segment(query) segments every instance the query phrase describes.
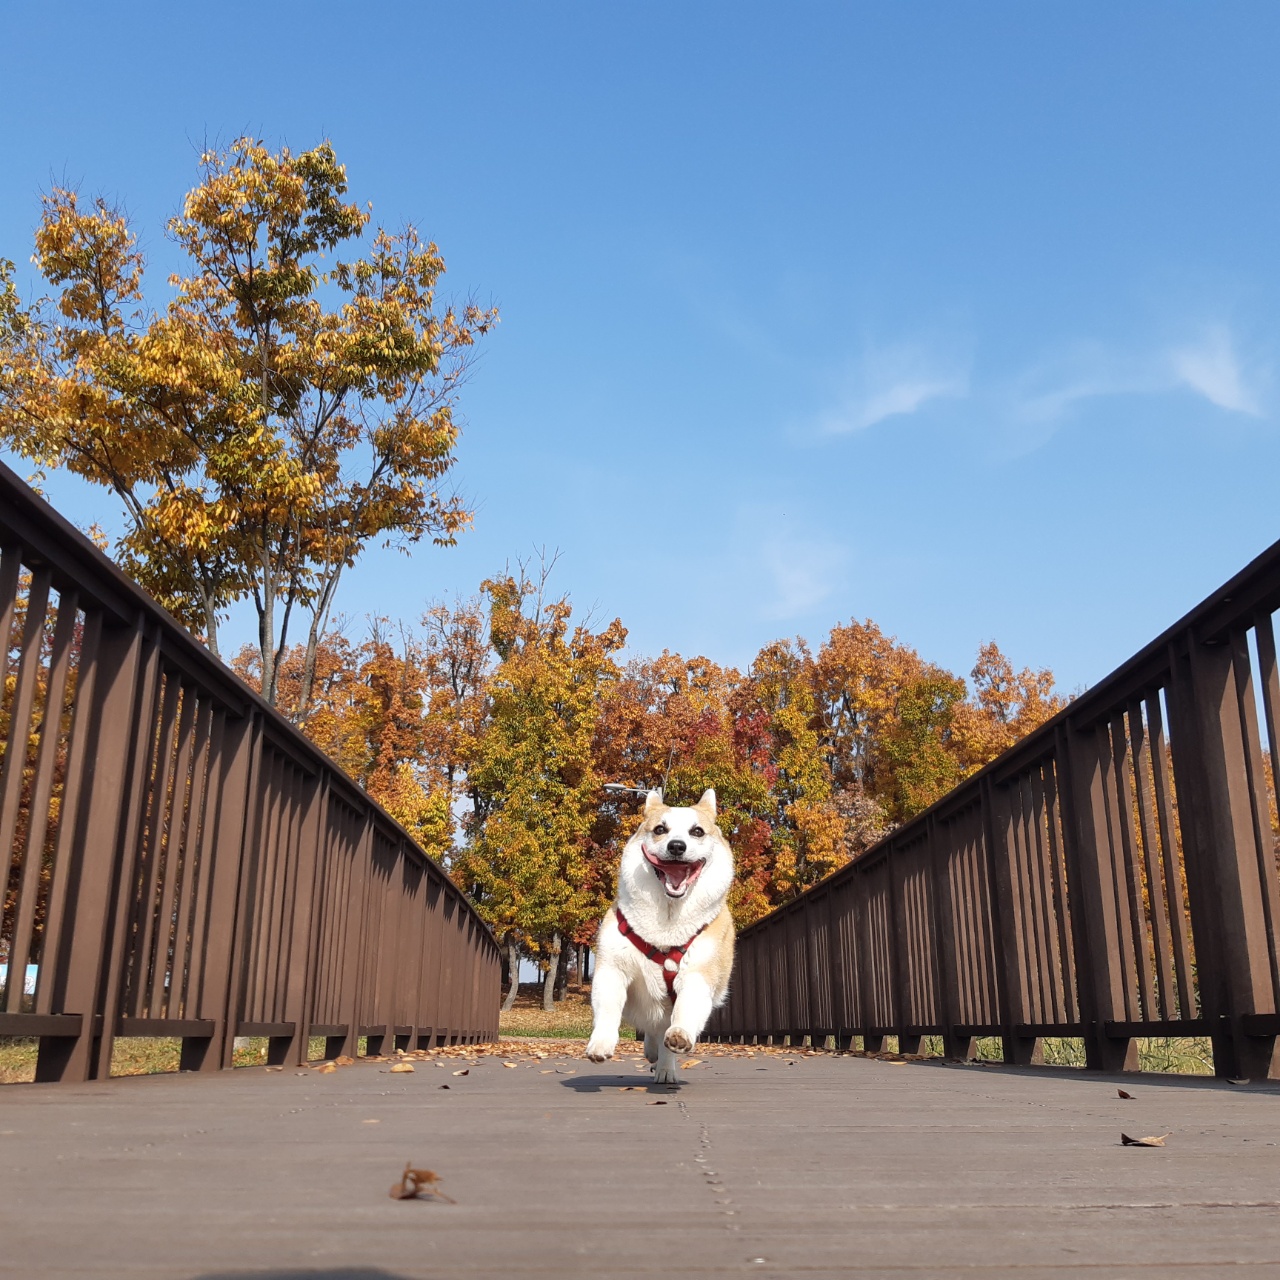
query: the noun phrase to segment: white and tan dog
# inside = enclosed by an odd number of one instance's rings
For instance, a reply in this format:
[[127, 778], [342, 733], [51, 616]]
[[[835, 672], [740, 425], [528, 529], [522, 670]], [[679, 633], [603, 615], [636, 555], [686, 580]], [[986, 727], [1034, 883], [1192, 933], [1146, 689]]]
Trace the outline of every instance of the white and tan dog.
[[732, 853], [716, 823], [716, 796], [709, 788], [694, 807], [668, 807], [657, 790], [648, 793], [641, 826], [624, 847], [619, 870], [617, 901], [603, 919], [596, 941], [596, 970], [592, 985], [593, 1031], [585, 1055], [595, 1062], [613, 1057], [623, 1018], [643, 1034], [646, 1058], [655, 1065], [656, 1081], [670, 1083], [678, 1079], [678, 1055], [692, 1050], [713, 1009], [726, 1000], [733, 960], [735, 933], [726, 901], [734, 873]]

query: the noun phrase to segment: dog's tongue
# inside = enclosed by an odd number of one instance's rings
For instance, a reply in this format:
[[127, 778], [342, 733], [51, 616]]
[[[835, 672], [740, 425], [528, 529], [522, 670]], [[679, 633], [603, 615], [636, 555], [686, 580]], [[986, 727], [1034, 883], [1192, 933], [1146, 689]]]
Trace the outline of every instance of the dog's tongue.
[[671, 862], [661, 864], [660, 870], [663, 877], [673, 888], [680, 888], [691, 875], [698, 864], [693, 863]]

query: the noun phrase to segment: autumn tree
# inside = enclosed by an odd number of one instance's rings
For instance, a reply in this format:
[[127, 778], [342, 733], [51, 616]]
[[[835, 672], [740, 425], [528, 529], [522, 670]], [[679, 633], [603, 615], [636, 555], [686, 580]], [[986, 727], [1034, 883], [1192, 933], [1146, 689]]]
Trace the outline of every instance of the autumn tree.
[[57, 187], [44, 197], [33, 259], [56, 295], [25, 309], [17, 300], [10, 263], [0, 263], [0, 441], [42, 467], [62, 467], [114, 491], [125, 506], [126, 529], [115, 551], [123, 566], [218, 653], [220, 622], [233, 601], [249, 598], [257, 611], [261, 690], [274, 703], [279, 689], [278, 667], [300, 622], [305, 630], [296, 704], [304, 713], [310, 700], [318, 649], [342, 574], [371, 542], [451, 544], [471, 518], [465, 503], [442, 487], [455, 461], [457, 396], [476, 340], [497, 321], [496, 310], [436, 305], [436, 288], [445, 268], [438, 250], [411, 226], [365, 235], [372, 215], [347, 198], [347, 174], [328, 143], [296, 154], [242, 138], [200, 157], [200, 179], [166, 229], [186, 265], [170, 277], [172, 296], [161, 309], [149, 305], [137, 233], [121, 208]]
[[563, 940], [589, 920], [598, 920], [605, 907], [590, 876], [586, 853], [601, 789], [591, 750], [602, 687], [616, 675], [612, 654], [622, 646], [626, 633], [618, 620], [598, 633], [585, 624], [571, 625], [572, 610], [567, 598], [547, 599], [545, 570], [538, 580], [506, 574], [482, 584], [489, 603], [489, 638], [499, 663], [486, 684], [486, 716], [469, 760], [467, 785], [471, 801], [467, 841], [456, 857], [454, 875], [508, 948], [510, 953], [512, 996], [518, 982], [519, 948], [523, 944], [545, 960], [544, 1008], [551, 1008]]

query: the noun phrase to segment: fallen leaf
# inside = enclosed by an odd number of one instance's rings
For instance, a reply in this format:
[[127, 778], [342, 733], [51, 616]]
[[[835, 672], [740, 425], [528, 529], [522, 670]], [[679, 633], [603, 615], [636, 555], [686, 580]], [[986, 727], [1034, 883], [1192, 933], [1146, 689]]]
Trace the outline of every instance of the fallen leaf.
[[1151, 1147], [1164, 1146], [1166, 1137], [1171, 1136], [1171, 1132], [1156, 1136], [1148, 1136], [1135, 1139], [1122, 1132], [1121, 1137], [1122, 1145], [1131, 1146]]
[[518, 1064], [513, 1062], [503, 1062], [503, 1068], [515, 1069]]
[[1135, 1096], [1122, 1089], [1118, 1088], [1117, 1093], [1119, 1098], [1129, 1100], [1133, 1100]]
[[654, 1100], [649, 1103], [649, 1105], [668, 1105], [667, 1100]]
[[556, 1072], [554, 1068], [549, 1069], [544, 1069], [540, 1070], [539, 1074], [555, 1074]]
[[390, 1198], [401, 1199], [412, 1199], [423, 1195], [441, 1199], [452, 1204], [457, 1202], [439, 1189], [440, 1178], [433, 1171], [413, 1168], [407, 1163], [400, 1182], [392, 1186], [389, 1192]]
[[336, 1073], [338, 1069], [334, 1063], [330, 1062], [326, 1062], [314, 1069], [320, 1073]]
[[469, 1068], [464, 1068], [466, 1069], [457, 1070], [452, 1073], [455, 1077], [461, 1076], [465, 1076], [469, 1074]]
[[361, 1122], [364, 1124], [376, 1124], [380, 1123], [380, 1119], [366, 1119]]
[[689, 1059], [679, 1064], [682, 1069], [686, 1069], [696, 1067], [702, 1065], [702, 1060], [698, 1059]]
[[635, 1091], [645, 1091], [644, 1086], [623, 1086], [618, 1088], [622, 1092]]
[[415, 1067], [411, 1063], [402, 1061], [391, 1066], [390, 1073], [411, 1073], [415, 1071]]
[[448, 1090], [452, 1087], [446, 1084], [443, 1084], [437, 1087], [443, 1090]]
[[349, 1066], [355, 1064], [355, 1059], [347, 1055], [340, 1055], [332, 1061], [338, 1066]]

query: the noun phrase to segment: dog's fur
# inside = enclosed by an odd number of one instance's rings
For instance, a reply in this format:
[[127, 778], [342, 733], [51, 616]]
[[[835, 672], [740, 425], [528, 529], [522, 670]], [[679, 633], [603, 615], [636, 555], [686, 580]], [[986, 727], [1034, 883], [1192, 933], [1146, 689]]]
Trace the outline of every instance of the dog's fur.
[[[593, 1031], [585, 1055], [593, 1061], [605, 1061], [615, 1053], [621, 1020], [625, 1019], [643, 1033], [646, 1058], [655, 1065], [656, 1081], [672, 1083], [678, 1079], [678, 1055], [692, 1050], [713, 1009], [725, 1002], [733, 960], [735, 932], [726, 901], [733, 878], [733, 855], [716, 822], [716, 796], [708, 789], [694, 807], [667, 807], [656, 790], [648, 794], [641, 826], [624, 848], [619, 869], [617, 903], [605, 916], [596, 940], [596, 970], [592, 985]], [[675, 1000], [671, 1001], [661, 965], [643, 954], [619, 929], [616, 908], [620, 908], [634, 933], [661, 950], [682, 945], [695, 936], [674, 978]]]

